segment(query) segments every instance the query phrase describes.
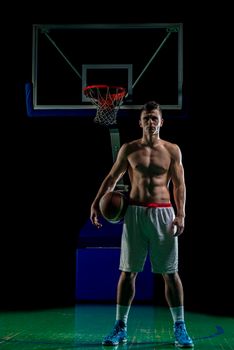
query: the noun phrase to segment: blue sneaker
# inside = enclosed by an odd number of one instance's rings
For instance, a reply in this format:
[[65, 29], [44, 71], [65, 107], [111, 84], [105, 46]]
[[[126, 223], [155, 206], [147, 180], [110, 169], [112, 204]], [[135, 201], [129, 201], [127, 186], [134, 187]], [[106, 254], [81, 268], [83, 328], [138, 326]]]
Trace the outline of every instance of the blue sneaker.
[[194, 347], [194, 344], [192, 340], [189, 336], [186, 329], [185, 323], [182, 321], [177, 321], [179, 322], [175, 322], [174, 326], [175, 344], [177, 347], [184, 348], [190, 348]]
[[126, 343], [127, 341], [127, 328], [124, 323], [123, 321], [119, 320], [117, 321], [116, 321], [113, 329], [111, 333], [105, 337], [103, 341], [102, 340], [102, 345], [111, 346], [115, 346], [119, 344], [120, 343]]

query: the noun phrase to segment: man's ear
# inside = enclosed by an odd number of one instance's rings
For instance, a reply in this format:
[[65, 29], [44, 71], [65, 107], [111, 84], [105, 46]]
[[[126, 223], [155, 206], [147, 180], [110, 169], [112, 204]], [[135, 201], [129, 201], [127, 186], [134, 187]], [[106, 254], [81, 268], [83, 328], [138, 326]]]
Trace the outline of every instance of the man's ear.
[[161, 122], [160, 126], [162, 126], [164, 122], [164, 120], [165, 119], [161, 118]]
[[139, 123], [139, 125], [142, 129], [143, 125], [142, 127], [142, 122], [140, 118]]

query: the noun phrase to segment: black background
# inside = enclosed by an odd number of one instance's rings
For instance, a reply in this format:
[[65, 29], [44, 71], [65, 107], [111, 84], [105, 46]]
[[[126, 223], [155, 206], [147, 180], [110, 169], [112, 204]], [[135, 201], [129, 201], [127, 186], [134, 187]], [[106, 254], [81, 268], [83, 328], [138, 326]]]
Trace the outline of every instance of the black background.
[[[2, 158], [2, 188], [1, 271], [1, 308], [27, 308], [74, 304], [75, 272], [75, 252], [80, 229], [89, 216], [89, 207], [102, 179], [112, 164], [111, 151], [108, 131], [86, 120], [71, 118], [27, 118], [25, 111], [24, 83], [31, 79], [31, 36], [33, 23], [67, 23], [180, 22], [184, 23], [184, 114], [186, 118], [168, 118], [164, 115], [165, 123], [161, 131], [161, 137], [177, 143], [182, 147], [188, 195], [187, 206], [186, 229], [180, 240], [180, 273], [184, 283], [186, 308], [196, 311], [233, 315], [232, 303], [233, 289], [232, 231], [230, 195], [230, 157], [229, 152], [231, 140], [228, 135], [230, 121], [225, 111], [228, 100], [222, 78], [224, 66], [222, 46], [224, 25], [222, 13], [206, 12], [198, 5], [187, 8], [177, 3], [163, 7], [155, 3], [156, 8], [144, 2], [140, 9], [130, 2], [126, 10], [126, 4], [118, 3], [114, 12], [105, 4], [89, 4], [88, 9], [82, 4], [45, 4], [41, 3], [29, 6], [16, 5], [13, 12], [22, 14], [5, 29], [6, 47], [4, 57], [7, 62], [4, 66], [6, 79], [2, 105], [2, 131], [3, 135]], [[120, 127], [122, 141], [138, 137], [137, 118], [134, 114], [133, 119]], [[162, 303], [163, 295], [158, 295], [158, 304]], [[139, 50], [143, 49], [143, 43], [139, 42]], [[10, 19], [11, 10], [7, 14]]]

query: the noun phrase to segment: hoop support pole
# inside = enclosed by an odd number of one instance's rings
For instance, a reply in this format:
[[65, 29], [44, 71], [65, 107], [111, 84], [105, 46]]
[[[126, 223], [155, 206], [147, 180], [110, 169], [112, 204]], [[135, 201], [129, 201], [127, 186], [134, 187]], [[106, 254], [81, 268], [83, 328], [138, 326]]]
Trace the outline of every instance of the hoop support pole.
[[[116, 160], [118, 152], [120, 148], [120, 140], [119, 129], [117, 128], [109, 128], [109, 130], [111, 141], [112, 155], [113, 163]], [[121, 178], [118, 182], [116, 186], [117, 189], [121, 191], [128, 191], [128, 186], [124, 184], [123, 178]]]

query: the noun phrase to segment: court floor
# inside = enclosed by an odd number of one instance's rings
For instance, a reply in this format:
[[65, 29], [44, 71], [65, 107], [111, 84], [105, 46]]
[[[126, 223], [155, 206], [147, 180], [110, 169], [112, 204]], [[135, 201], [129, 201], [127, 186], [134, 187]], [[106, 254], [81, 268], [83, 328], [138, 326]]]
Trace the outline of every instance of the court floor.
[[[165, 350], [174, 348], [171, 316], [168, 308], [153, 306], [155, 305], [133, 305], [129, 314], [128, 331], [129, 340], [127, 344], [114, 347], [105, 347], [101, 345], [101, 340], [112, 328], [115, 317], [115, 305], [89, 304], [79, 304], [73, 307], [23, 311], [3, 311], [0, 315], [0, 350], [17, 350], [21, 349], [28, 350], [37, 350], [41, 349], [45, 350], [82, 349], [91, 350], [102, 349], [117, 349], [121, 350], [126, 349], [138, 350], [145, 349], [161, 349]], [[186, 312], [186, 317], [187, 329], [195, 344], [195, 349], [199, 350], [202, 349], [207, 350], [211, 349], [230, 350], [234, 349], [234, 318], [216, 316], [205, 314]]]

